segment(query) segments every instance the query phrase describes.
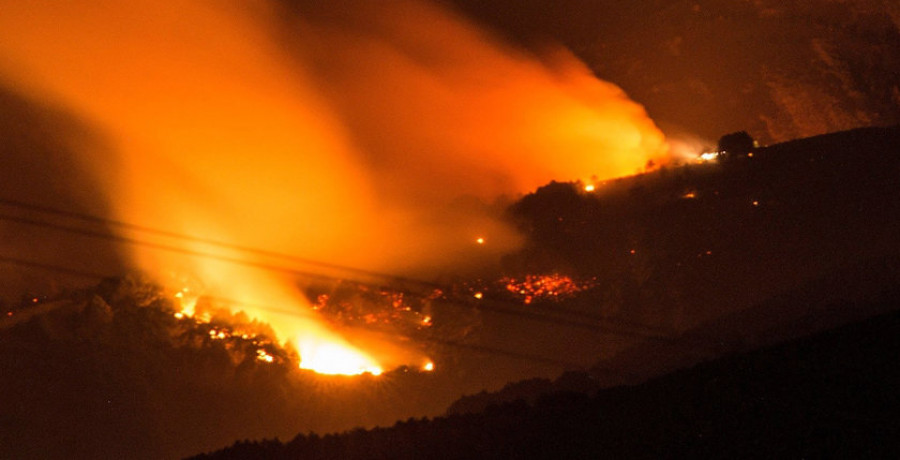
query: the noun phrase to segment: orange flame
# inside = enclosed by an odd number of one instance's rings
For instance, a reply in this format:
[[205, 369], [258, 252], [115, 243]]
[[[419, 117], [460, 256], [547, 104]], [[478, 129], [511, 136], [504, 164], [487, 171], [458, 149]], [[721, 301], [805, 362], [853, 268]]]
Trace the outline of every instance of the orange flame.
[[[601, 179], [632, 173], [667, 153], [663, 136], [640, 107], [615, 86], [597, 79], [567, 51], [540, 58], [514, 49], [436, 5], [410, 0], [391, 2], [356, 0], [353, 7], [321, 17], [325, 6], [309, 1], [294, 18], [282, 19], [279, 4], [262, 0], [246, 2], [228, 1], [75, 0], [64, 2], [0, 0], [3, 40], [0, 44], [0, 77], [29, 96], [63, 106], [106, 135], [113, 153], [85, 152], [82, 159], [106, 190], [119, 220], [217, 240], [375, 270], [410, 270], [464, 263], [474, 228], [491, 236], [491, 245], [478, 243], [485, 254], [499, 255], [519, 244], [517, 234], [480, 207], [452, 211], [451, 203], [462, 194], [491, 199], [500, 193], [523, 193], [552, 179]], [[295, 278], [204, 257], [188, 257], [136, 246], [132, 255], [138, 268], [158, 274], [180, 269], [201, 278], [210, 292], [236, 300], [237, 305], [268, 305], [246, 308], [248, 315], [270, 322], [280, 337], [294, 339], [305, 366], [322, 372], [379, 373], [383, 366], [422, 361], [420, 354], [370, 342], [353, 345], [309, 314], [309, 302], [297, 291]], [[273, 263], [268, 258], [228, 252], [227, 257], [258, 266]], [[185, 249], [209, 253], [211, 247], [195, 241]]]

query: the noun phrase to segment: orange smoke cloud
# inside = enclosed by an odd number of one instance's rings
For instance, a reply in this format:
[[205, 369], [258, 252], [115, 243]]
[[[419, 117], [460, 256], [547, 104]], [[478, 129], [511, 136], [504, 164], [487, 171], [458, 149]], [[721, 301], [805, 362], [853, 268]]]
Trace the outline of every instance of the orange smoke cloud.
[[[431, 4], [417, 1], [383, 2], [360, 0], [343, 9], [303, 2], [279, 3], [176, 0], [172, 2], [95, 0], [17, 2], [1, 0], [4, 40], [0, 45], [0, 75], [29, 96], [62, 105], [103, 132], [115, 148], [111, 157], [88, 151], [82, 156], [108, 194], [118, 220], [350, 266], [380, 270], [421, 269], [456, 263], [477, 234], [489, 236], [488, 251], [504, 252], [517, 244], [516, 234], [477, 205], [462, 206], [456, 198], [470, 194], [483, 199], [524, 192], [549, 181], [612, 177], [637, 172], [647, 161], [667, 154], [663, 137], [640, 107], [613, 85], [594, 78], [585, 66], [564, 51], [542, 59], [508, 47], [460, 17]], [[135, 265], [154, 274], [180, 268], [198, 275], [214, 291], [248, 304], [305, 304], [291, 278], [205, 258], [167, 255], [154, 250], [134, 248]], [[286, 339], [319, 327], [301, 313], [294, 319], [257, 310]], [[191, 250], [208, 251], [202, 243], [192, 243]], [[250, 262], [259, 262], [254, 256], [239, 254]]]
[[665, 152], [663, 137], [641, 107], [628, 99], [619, 87], [595, 78], [586, 66], [563, 48], [540, 58], [510, 47], [464, 19], [430, 3], [415, 1], [394, 1], [388, 6], [375, 0], [359, 0], [352, 9], [334, 9], [317, 2], [293, 2], [295, 16], [283, 25], [297, 57], [316, 79], [319, 88], [332, 101], [365, 154], [368, 166], [379, 174], [378, 186], [398, 200], [423, 199], [429, 202], [462, 192], [482, 196], [529, 191], [552, 180], [586, 179], [593, 175], [605, 178], [636, 173], [650, 159], [660, 159]]

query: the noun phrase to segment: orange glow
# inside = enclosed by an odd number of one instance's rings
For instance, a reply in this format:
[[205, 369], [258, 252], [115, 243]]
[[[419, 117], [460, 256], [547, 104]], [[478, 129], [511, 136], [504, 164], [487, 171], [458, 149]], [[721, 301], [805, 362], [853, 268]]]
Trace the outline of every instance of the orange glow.
[[257, 360], [260, 361], [268, 363], [273, 363], [274, 361], [274, 356], [270, 355], [266, 351], [262, 349], [258, 349], [257, 352]]
[[548, 275], [527, 275], [522, 279], [510, 277], [503, 277], [500, 281], [508, 292], [521, 296], [525, 304], [529, 304], [536, 300], [548, 300], [557, 301], [574, 296], [583, 291], [591, 288], [596, 284], [594, 279], [577, 282], [570, 277], [558, 274], [550, 274]]
[[429, 372], [433, 371], [435, 367], [433, 362], [429, 361], [424, 365], [422, 369], [425, 371]]
[[[560, 49], [538, 57], [516, 49], [433, 2], [350, 0], [351, 7], [329, 10], [327, 17], [282, 17], [282, 5], [266, 0], [236, 1], [73, 0], [55, 3], [0, 0], [4, 8], [0, 18], [0, 77], [9, 88], [70, 113], [104, 141], [109, 150], [80, 152], [79, 159], [106, 193], [115, 220], [329, 263], [392, 273], [445, 272], [469, 263], [473, 228], [491, 237], [476, 239], [485, 254], [499, 258], [522, 241], [510, 226], [485, 210], [444, 211], [461, 196], [473, 196], [487, 202], [503, 194], [525, 193], [552, 180], [603, 179], [635, 173], [651, 160], [664, 164], [669, 147], [644, 110], [615, 85], [600, 80], [568, 51]], [[230, 299], [250, 317], [270, 324], [280, 340], [289, 340], [301, 354], [301, 367], [327, 373], [380, 373], [383, 367], [422, 362], [415, 346], [360, 339], [326, 326], [297, 288], [297, 277], [253, 267], [272, 266], [341, 277], [347, 272], [224, 249], [197, 241], [185, 242], [158, 236], [151, 242], [219, 256], [239, 263], [136, 247], [128, 248], [133, 266], [164, 282], [173, 269], [204, 281], [205, 289], [174, 292], [181, 317], [207, 323], [211, 317], [196, 314], [197, 300], [202, 293]], [[329, 8], [329, 2], [306, 2], [311, 9]]]
[[697, 161], [702, 163], [703, 162], [708, 162], [717, 160], [719, 156], [719, 152], [706, 152], [708, 153], [703, 153], [698, 157]]
[[477, 292], [474, 294], [474, 298], [479, 299], [479, 300], [483, 298], [483, 293], [481, 292]]
[[318, 342], [301, 337], [298, 341], [298, 349], [301, 355], [300, 368], [314, 371], [318, 373], [327, 374], [356, 375], [367, 373], [378, 376], [383, 372], [380, 366], [370, 358], [351, 348], [335, 342]]
[[585, 184], [584, 190], [587, 192], [591, 192], [595, 191], [595, 185], [591, 184], [587, 184], [586, 186]]

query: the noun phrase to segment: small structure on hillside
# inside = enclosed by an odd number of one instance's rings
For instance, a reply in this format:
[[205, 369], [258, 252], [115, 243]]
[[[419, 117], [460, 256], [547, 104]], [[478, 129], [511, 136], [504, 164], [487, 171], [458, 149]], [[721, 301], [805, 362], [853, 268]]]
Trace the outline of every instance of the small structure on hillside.
[[752, 156], [753, 151], [760, 146], [757, 141], [745, 131], [742, 131], [723, 135], [718, 142], [717, 150], [721, 158], [731, 158]]

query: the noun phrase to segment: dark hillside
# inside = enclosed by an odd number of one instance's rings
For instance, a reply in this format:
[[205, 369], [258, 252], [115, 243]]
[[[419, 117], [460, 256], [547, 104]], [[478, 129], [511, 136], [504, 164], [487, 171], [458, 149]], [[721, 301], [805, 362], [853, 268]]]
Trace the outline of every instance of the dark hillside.
[[[576, 183], [551, 183], [516, 203], [509, 212], [527, 236], [527, 246], [506, 260], [507, 274], [562, 273], [595, 280], [591, 288], [561, 302], [536, 301], [522, 307], [536, 311], [598, 315], [605, 321], [640, 326], [663, 335], [597, 335], [606, 350], [590, 372], [569, 372], [556, 379], [532, 379], [508, 385], [499, 393], [483, 393], [458, 400], [443, 419], [402, 421], [391, 428], [324, 436], [300, 435], [288, 444], [242, 442], [212, 458], [286, 457], [290, 458], [543, 458], [757, 457], [886, 456], [897, 453], [898, 399], [892, 389], [898, 384], [900, 253], [900, 127], [849, 131], [753, 150], [752, 155], [723, 158], [718, 162], [668, 167], [656, 172], [599, 184], [589, 193]], [[638, 386], [608, 388], [625, 383]]]
[[[604, 390], [593, 396], [572, 392], [547, 394], [531, 404], [520, 401], [487, 407], [484, 412], [425, 420], [408, 420], [387, 428], [324, 436], [300, 435], [289, 442], [244, 442], [217, 453], [196, 457], [210, 459], [278, 458], [295, 459], [400, 458], [685, 458], [753, 458], [892, 457], [900, 453], [900, 399], [895, 390], [900, 382], [900, 313], [894, 312], [809, 338], [745, 354], [730, 356], [636, 386]], [[898, 308], [900, 298], [895, 298], [875, 309]]]
[[[52, 299], [36, 298], [0, 319], [0, 459], [180, 458], [203, 449], [211, 449], [244, 437], [291, 436], [302, 430], [331, 431], [357, 425], [387, 424], [406, 414], [440, 410], [430, 407], [441, 393], [432, 374], [396, 370], [378, 376], [326, 376], [298, 369], [296, 353], [266, 338], [266, 327], [242, 321], [240, 316], [218, 316], [208, 323], [176, 318], [171, 296], [164, 295], [159, 288], [138, 281], [110, 279], [91, 289]], [[271, 363], [259, 360], [259, 349], [272, 357]]]
[[900, 127], [856, 130], [758, 149], [753, 155], [714, 163], [669, 167], [652, 173], [598, 185], [596, 192], [582, 192], [577, 184], [553, 183], [526, 197], [512, 207], [511, 214], [529, 238], [523, 251], [507, 259], [507, 269], [514, 273], [560, 271], [599, 278], [598, 289], [574, 303], [580, 308], [596, 309], [599, 304], [603, 315], [626, 317], [632, 321], [682, 332], [730, 311], [743, 310], [782, 293], [832, 275], [850, 265], [900, 254], [900, 172]]

